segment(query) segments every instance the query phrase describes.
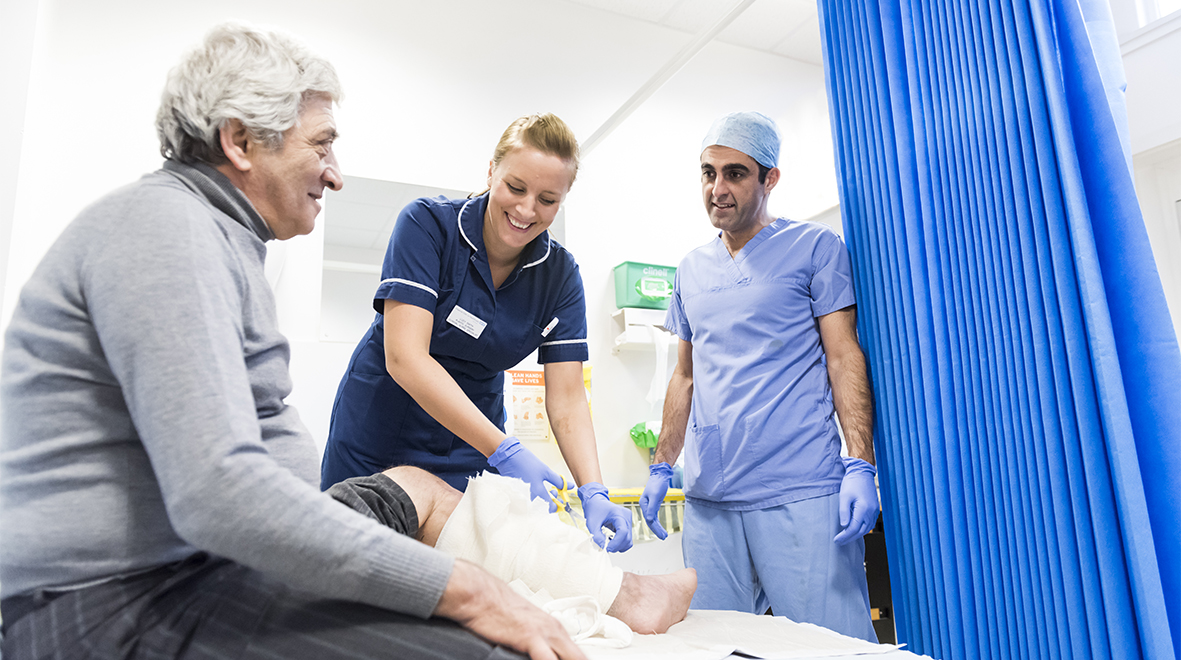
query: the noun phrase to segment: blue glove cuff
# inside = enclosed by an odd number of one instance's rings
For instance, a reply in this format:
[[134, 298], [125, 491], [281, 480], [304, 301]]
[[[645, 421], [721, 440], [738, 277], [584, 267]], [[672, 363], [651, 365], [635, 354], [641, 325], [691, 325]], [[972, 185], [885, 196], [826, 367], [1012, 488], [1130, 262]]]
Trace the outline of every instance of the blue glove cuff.
[[862, 459], [850, 457], [843, 457], [843, 461], [847, 475], [866, 472], [872, 476], [876, 476], [877, 470], [875, 466]]
[[593, 497], [597, 495], [601, 495], [609, 501], [608, 490], [603, 484], [596, 482], [589, 482], [577, 489], [580, 500], [585, 508], [588, 501]]
[[489, 464], [498, 468], [503, 462], [517, 453], [522, 449], [519, 440], [514, 436], [508, 436], [498, 447], [496, 451], [488, 457]]
[[661, 462], [650, 465], [649, 469], [650, 473], [650, 476], [662, 476], [671, 479], [674, 473], [673, 468], [668, 462]]

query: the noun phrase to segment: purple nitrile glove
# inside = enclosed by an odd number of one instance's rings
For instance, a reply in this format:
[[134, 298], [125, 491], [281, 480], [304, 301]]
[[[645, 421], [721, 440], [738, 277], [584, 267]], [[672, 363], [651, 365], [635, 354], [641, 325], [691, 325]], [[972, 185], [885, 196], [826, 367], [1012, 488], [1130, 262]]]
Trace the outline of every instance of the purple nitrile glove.
[[508, 436], [488, 459], [489, 463], [502, 475], [520, 479], [529, 484], [532, 498], [548, 501], [551, 514], [556, 510], [556, 505], [549, 496], [545, 482], [551, 483], [559, 489], [563, 487], [563, 479], [559, 474], [544, 463], [520, 443], [516, 437]]
[[659, 539], [664, 540], [668, 535], [661, 525], [658, 519], [658, 512], [666, 494], [673, 476], [673, 467], [666, 462], [660, 462], [649, 466], [650, 476], [639, 502], [640, 509], [647, 524], [652, 531]]
[[839, 523], [844, 529], [833, 538], [838, 545], [844, 545], [861, 538], [876, 525], [880, 507], [875, 481], [876, 467], [861, 459], [847, 457], [842, 459], [845, 465], [845, 475], [842, 481], [839, 494]]
[[610, 501], [607, 488], [598, 482], [589, 482], [578, 489], [586, 524], [596, 545], [603, 547], [605, 538], [602, 528], [606, 527], [614, 531], [614, 536], [606, 546], [607, 552], [624, 552], [632, 547], [631, 515], [627, 509]]

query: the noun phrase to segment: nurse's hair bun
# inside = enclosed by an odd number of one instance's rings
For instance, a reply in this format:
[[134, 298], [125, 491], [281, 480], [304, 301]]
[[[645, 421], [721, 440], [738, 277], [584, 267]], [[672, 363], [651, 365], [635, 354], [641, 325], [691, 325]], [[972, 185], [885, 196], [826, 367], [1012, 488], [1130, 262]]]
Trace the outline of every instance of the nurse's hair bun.
[[503, 133], [493, 154], [492, 165], [494, 169], [510, 151], [525, 145], [572, 163], [571, 184], [576, 176], [579, 164], [579, 146], [573, 132], [565, 122], [552, 113], [524, 115], [511, 123]]

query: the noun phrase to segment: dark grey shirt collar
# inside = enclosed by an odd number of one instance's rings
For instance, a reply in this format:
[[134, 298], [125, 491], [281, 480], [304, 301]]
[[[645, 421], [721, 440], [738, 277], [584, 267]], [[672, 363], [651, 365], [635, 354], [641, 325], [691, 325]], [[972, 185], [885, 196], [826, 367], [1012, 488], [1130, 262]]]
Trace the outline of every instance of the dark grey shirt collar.
[[243, 192], [233, 185], [227, 177], [210, 165], [203, 163], [184, 164], [171, 160], [166, 160], [163, 166], [164, 170], [176, 176], [188, 187], [206, 199], [216, 208], [255, 233], [264, 242], [275, 238], [274, 234]]

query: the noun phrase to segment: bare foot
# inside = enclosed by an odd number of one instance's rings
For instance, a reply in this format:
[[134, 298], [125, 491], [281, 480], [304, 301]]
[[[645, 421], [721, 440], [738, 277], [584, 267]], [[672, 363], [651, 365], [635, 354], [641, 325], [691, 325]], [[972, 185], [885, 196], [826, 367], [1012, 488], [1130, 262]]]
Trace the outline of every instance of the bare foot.
[[697, 585], [696, 569], [686, 568], [670, 574], [653, 576], [639, 575], [625, 572], [620, 590], [607, 614], [623, 621], [636, 633], [645, 634], [664, 633], [674, 624], [684, 619]]

